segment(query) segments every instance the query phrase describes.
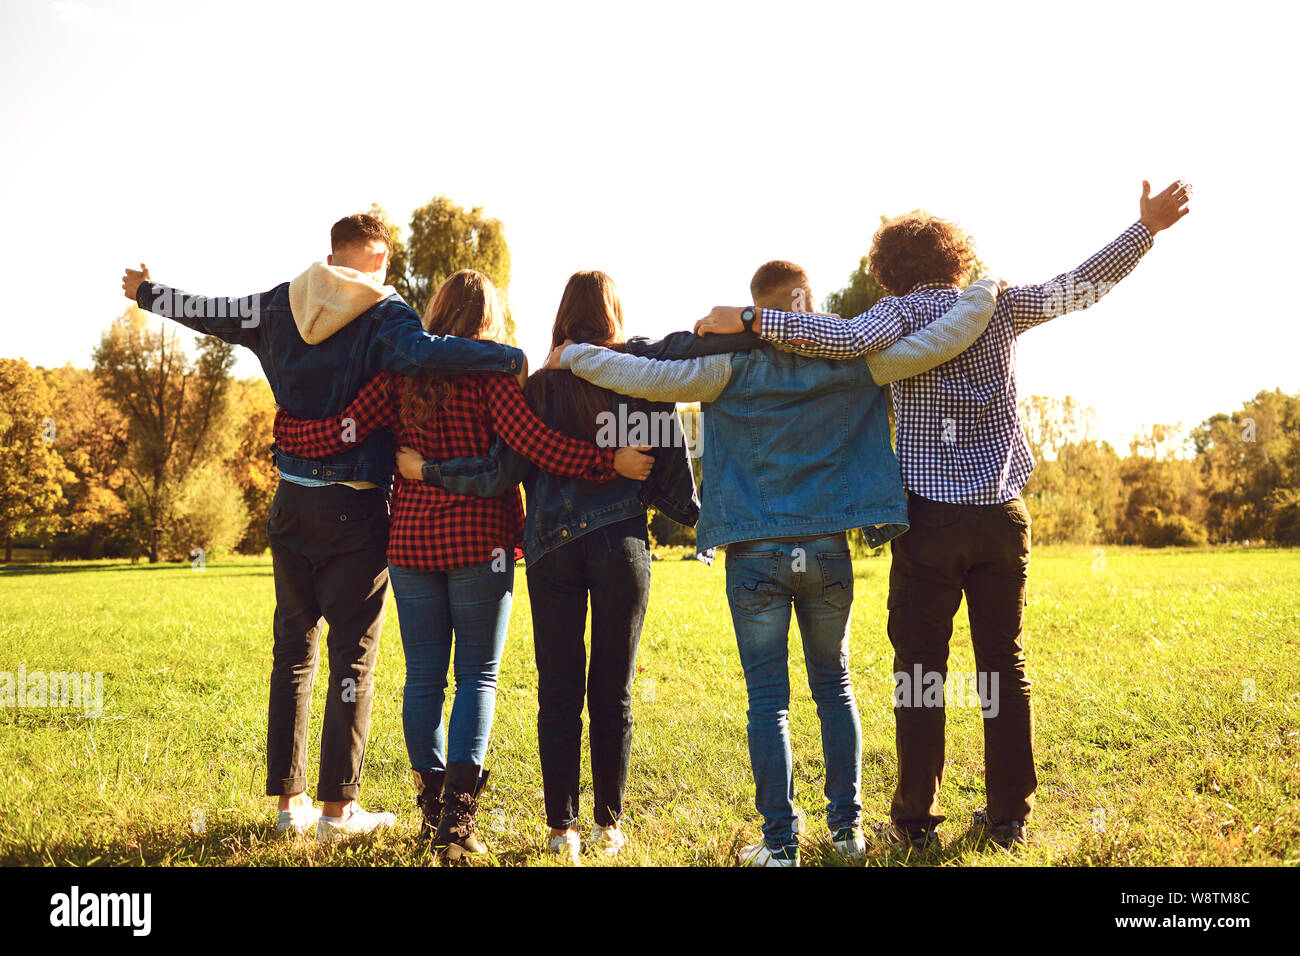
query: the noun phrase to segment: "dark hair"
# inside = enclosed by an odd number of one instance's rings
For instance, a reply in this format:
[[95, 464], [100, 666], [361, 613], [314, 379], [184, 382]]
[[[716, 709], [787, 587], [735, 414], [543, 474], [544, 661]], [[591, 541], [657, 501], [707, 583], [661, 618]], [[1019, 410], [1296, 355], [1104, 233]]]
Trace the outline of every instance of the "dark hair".
[[755, 300], [787, 287], [809, 287], [809, 281], [805, 270], [794, 263], [783, 260], [772, 260], [759, 267], [750, 281], [750, 292]]
[[919, 210], [883, 222], [875, 235], [870, 253], [870, 271], [890, 295], [905, 295], [919, 284], [929, 282], [956, 285], [968, 276], [976, 260], [973, 244], [965, 232], [958, 226]]
[[386, 225], [376, 217], [366, 214], [354, 214], [339, 220], [332, 226], [330, 235], [332, 251], [336, 253], [341, 249], [350, 245], [375, 240], [383, 242], [391, 254], [393, 250], [392, 238]]
[[[553, 328], [552, 349], [567, 340], [619, 348], [624, 340], [622, 306], [613, 280], [602, 271], [581, 271], [571, 276], [563, 293]], [[545, 418], [548, 406], [554, 408], [559, 431], [595, 442], [598, 431], [597, 414], [612, 411], [612, 392], [588, 382], [565, 370], [540, 370], [529, 378], [524, 390], [530, 406], [539, 417]]]

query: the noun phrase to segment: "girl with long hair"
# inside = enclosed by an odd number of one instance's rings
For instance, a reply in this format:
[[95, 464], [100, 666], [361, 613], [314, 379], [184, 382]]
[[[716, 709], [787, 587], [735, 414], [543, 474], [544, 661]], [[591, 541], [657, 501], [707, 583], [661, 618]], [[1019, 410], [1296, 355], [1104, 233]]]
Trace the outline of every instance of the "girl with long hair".
[[[493, 499], [454, 495], [425, 483], [398, 478], [394, 487], [388, 557], [407, 669], [402, 708], [404, 734], [426, 832], [451, 861], [486, 849], [473, 830], [478, 796], [488, 775], [483, 766], [493, 719], [498, 670], [506, 635], [524, 518], [518, 492]], [[333, 453], [381, 428], [391, 428], [397, 441], [431, 458], [486, 455], [498, 437], [540, 469], [598, 484], [616, 478], [615, 448], [601, 448], [547, 428], [529, 409], [516, 378], [504, 373], [411, 376], [381, 375], [369, 382], [341, 415], [321, 420], [296, 420], [277, 412], [275, 439], [288, 453], [318, 456]], [[465, 269], [446, 279], [428, 305], [422, 321], [429, 333], [493, 340], [504, 337], [504, 318], [495, 288], [483, 274]], [[449, 723], [442, 718], [449, 665], [454, 669], [455, 690]], [[627, 474], [645, 474], [649, 463], [626, 466]]]

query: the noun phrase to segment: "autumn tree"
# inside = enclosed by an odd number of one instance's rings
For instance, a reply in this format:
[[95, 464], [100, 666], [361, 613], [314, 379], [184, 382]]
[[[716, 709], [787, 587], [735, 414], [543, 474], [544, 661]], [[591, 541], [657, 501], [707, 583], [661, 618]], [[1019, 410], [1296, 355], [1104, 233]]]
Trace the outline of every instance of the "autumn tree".
[[53, 533], [60, 525], [57, 509], [63, 500], [62, 485], [70, 477], [55, 446], [58, 424], [53, 400], [44, 377], [24, 360], [3, 358], [0, 362], [0, 536], [4, 541], [4, 561], [11, 561], [13, 538], [21, 536], [41, 536]]
[[275, 413], [274, 401], [269, 385], [263, 379], [237, 380], [232, 391], [231, 412], [235, 425], [235, 447], [226, 467], [240, 489], [247, 520], [242, 535], [237, 544], [239, 550], [248, 553], [262, 553], [269, 545], [266, 528], [271, 503], [278, 481], [278, 474], [270, 451]]
[[130, 424], [130, 440], [122, 464], [127, 476], [126, 499], [134, 517], [137, 544], [144, 545], [152, 562], [160, 559], [162, 534], [167, 530], [181, 482], [199, 471], [210, 459], [225, 457], [229, 435], [222, 432], [234, 358], [233, 346], [215, 337], [200, 338], [195, 359], [188, 359], [176, 334], [163, 324], [157, 333], [149, 331], [147, 315], [133, 306], [115, 321], [94, 352], [94, 375], [105, 395], [115, 402]]
[[129, 442], [129, 423], [115, 402], [108, 398], [90, 370], [66, 366], [44, 372], [53, 398], [57, 427], [55, 445], [70, 473], [64, 487], [63, 530], [66, 536], [58, 544], [59, 548], [76, 556], [95, 558], [102, 556], [112, 540], [124, 533], [128, 511], [121, 492], [125, 474], [121, 466]]
[[444, 196], [437, 196], [413, 212], [409, 228], [405, 233], [396, 227], [381, 207], [372, 205], [368, 212], [385, 222], [394, 238], [394, 251], [389, 270], [389, 281], [412, 307], [422, 314], [427, 303], [439, 286], [451, 275], [463, 269], [473, 269], [486, 275], [497, 288], [506, 310], [507, 342], [514, 344], [515, 326], [509, 307], [510, 252], [501, 221], [484, 215], [482, 207], [462, 208]]
[[1208, 529], [1213, 540], [1267, 539], [1286, 544], [1300, 544], [1300, 395], [1289, 395], [1277, 389], [1260, 392], [1235, 413], [1214, 415], [1192, 431], [1192, 440], [1205, 489]]

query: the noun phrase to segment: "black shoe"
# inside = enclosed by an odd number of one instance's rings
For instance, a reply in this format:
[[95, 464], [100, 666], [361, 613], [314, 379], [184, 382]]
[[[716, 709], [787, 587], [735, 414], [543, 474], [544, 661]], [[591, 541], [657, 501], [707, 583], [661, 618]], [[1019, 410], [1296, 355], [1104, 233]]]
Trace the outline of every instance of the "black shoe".
[[941, 842], [936, 827], [904, 827], [892, 821], [873, 825], [877, 839], [885, 844], [900, 846], [905, 844], [910, 846], [913, 851], [936, 850], [941, 849]]
[[1014, 845], [1027, 845], [1027, 828], [1025, 820], [992, 820], [986, 808], [976, 811], [973, 815], [973, 826], [982, 832], [986, 839], [1005, 849], [1011, 849]]
[[475, 815], [478, 809], [478, 797], [490, 773], [471, 763], [453, 761], [448, 764], [443, 793], [443, 808], [434, 840], [435, 847], [445, 852], [447, 861], [454, 864], [464, 856], [487, 852], [487, 847], [475, 834]]
[[441, 819], [443, 808], [443, 791], [446, 771], [419, 772], [412, 770], [416, 791], [416, 803], [421, 812], [420, 832], [422, 837], [433, 840]]

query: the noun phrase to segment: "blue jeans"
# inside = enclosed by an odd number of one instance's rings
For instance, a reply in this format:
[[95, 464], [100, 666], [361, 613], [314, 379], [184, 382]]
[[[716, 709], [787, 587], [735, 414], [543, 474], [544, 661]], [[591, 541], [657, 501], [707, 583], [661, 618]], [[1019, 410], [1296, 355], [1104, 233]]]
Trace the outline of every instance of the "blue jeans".
[[[390, 577], [398, 613], [407, 671], [403, 694], [402, 717], [405, 741], [412, 769], [421, 773], [445, 770], [449, 761], [483, 764], [493, 719], [499, 665], [506, 637], [512, 601], [514, 564], [507, 560], [505, 569], [493, 570], [492, 563], [447, 571], [421, 571], [390, 564]], [[455, 689], [448, 733], [443, 714], [448, 668], [452, 661], [453, 641]]]
[[748, 742], [756, 789], [756, 807], [764, 818], [763, 835], [768, 848], [776, 849], [796, 843], [792, 757], [788, 723], [790, 693], [787, 643], [792, 606], [802, 635], [809, 686], [819, 715], [826, 775], [827, 821], [831, 831], [860, 824], [861, 727], [848, 669], [849, 647], [848, 625], [853, 593], [853, 571], [846, 535], [840, 534], [803, 541], [751, 541], [728, 545], [726, 559], [727, 592], [748, 692]]

